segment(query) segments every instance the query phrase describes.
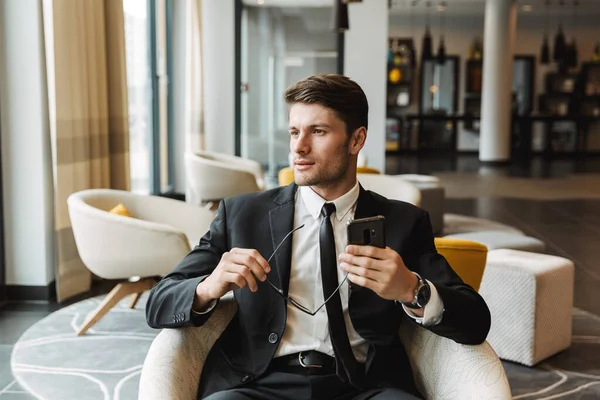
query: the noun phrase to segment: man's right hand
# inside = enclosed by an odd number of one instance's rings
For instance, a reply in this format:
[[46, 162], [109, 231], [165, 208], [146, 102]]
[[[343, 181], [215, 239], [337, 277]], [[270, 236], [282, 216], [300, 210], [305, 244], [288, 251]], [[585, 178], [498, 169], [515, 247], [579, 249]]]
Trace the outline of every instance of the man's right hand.
[[218, 299], [230, 291], [248, 286], [252, 292], [258, 291], [257, 278], [261, 281], [266, 281], [266, 274], [271, 271], [268, 263], [260, 254], [257, 250], [249, 249], [234, 248], [229, 252], [224, 253], [219, 263], [213, 272], [202, 282], [196, 288], [196, 294], [193, 307], [194, 310], [201, 310], [205, 308], [207, 304], [214, 300]]

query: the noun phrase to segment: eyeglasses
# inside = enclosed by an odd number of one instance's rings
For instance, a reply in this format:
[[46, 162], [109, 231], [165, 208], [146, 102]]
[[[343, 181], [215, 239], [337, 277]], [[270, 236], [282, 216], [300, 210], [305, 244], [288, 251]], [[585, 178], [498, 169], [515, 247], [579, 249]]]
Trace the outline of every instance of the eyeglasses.
[[[335, 290], [331, 294], [318, 308], [314, 311], [302, 305], [296, 301], [290, 296], [286, 296], [283, 290], [274, 285], [267, 277], [266, 281], [287, 303], [292, 305], [301, 311], [309, 315], [313, 316], [317, 314], [327, 303], [340, 289], [342, 285], [346, 282], [349, 273], [346, 273], [345, 277]], [[275, 249], [267, 261], [269, 263], [278, 250], [287, 239], [289, 237], [296, 231], [304, 227], [304, 224], [299, 226], [291, 231], [286, 235]]]

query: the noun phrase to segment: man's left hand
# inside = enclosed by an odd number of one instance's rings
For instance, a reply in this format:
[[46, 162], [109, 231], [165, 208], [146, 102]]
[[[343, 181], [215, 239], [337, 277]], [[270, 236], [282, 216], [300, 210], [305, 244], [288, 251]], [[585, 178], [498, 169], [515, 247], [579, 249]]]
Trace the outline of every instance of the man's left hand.
[[384, 299], [405, 302], [413, 302], [414, 292], [418, 282], [418, 278], [406, 266], [401, 256], [391, 248], [387, 247], [385, 249], [371, 246], [350, 245], [346, 247], [346, 252], [339, 255], [340, 268], [348, 273], [348, 279], [353, 283], [372, 290]]

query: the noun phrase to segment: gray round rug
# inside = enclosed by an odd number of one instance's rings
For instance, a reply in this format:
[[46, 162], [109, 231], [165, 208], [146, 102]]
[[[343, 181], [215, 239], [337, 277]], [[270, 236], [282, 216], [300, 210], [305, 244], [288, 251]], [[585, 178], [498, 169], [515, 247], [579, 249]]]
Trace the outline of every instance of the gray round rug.
[[86, 317], [101, 301], [103, 297], [87, 299], [57, 311], [36, 323], [23, 334], [15, 345], [12, 353], [11, 366], [14, 376], [20, 385], [39, 399], [58, 400], [75, 399], [82, 400], [137, 399], [139, 378], [144, 360], [152, 341], [159, 332], [147, 326], [144, 311], [147, 293], [139, 301], [135, 309], [128, 309], [129, 298], [124, 299], [108, 313], [82, 337], [74, 334]]
[[[152, 341], [159, 332], [146, 326], [144, 310], [146, 296], [142, 296], [135, 310], [128, 309], [129, 298], [124, 300], [83, 336], [76, 336], [75, 331], [85, 318], [100, 302], [101, 298], [88, 299], [60, 310], [39, 321], [26, 331], [14, 346], [11, 363], [13, 373], [19, 384], [39, 399], [58, 400], [110, 400], [137, 399], [139, 378], [145, 357]], [[573, 343], [569, 349], [546, 360], [534, 368], [503, 362], [515, 399], [600, 399], [600, 317], [578, 310], [573, 311]]]

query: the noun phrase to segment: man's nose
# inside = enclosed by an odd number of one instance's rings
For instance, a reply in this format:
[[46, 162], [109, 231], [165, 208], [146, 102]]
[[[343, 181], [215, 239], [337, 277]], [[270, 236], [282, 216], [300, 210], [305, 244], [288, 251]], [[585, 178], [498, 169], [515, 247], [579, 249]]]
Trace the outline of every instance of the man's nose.
[[293, 150], [297, 153], [305, 153], [308, 151], [309, 147], [309, 139], [306, 134], [302, 133], [300, 133], [296, 138], [295, 142], [293, 144]]

